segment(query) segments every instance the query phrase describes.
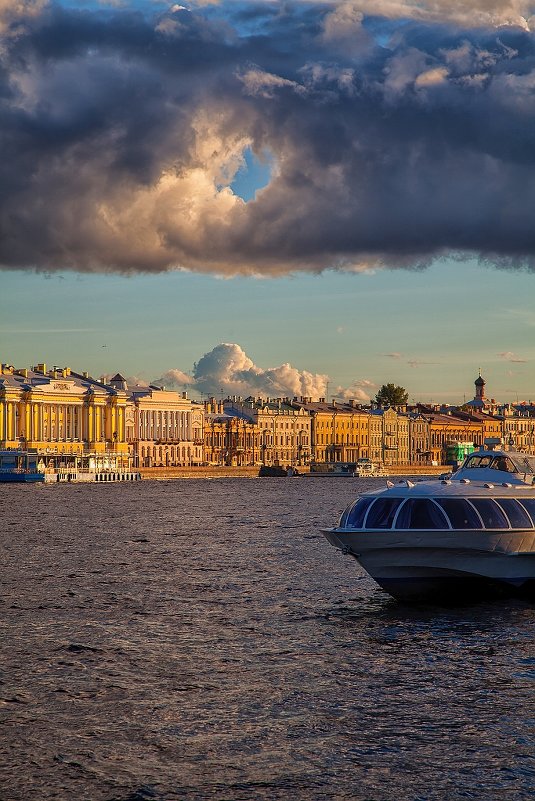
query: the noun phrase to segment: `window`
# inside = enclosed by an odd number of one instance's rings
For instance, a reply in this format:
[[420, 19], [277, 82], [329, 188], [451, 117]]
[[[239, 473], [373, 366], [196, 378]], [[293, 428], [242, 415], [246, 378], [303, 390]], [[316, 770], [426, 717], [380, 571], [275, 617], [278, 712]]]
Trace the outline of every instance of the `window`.
[[448, 522], [442, 510], [431, 499], [419, 498], [407, 500], [401, 509], [396, 522], [396, 528], [409, 529], [449, 529]]
[[500, 457], [494, 458], [490, 468], [502, 471], [512, 473], [517, 472], [515, 466], [509, 458], [501, 456]]
[[499, 499], [497, 502], [506, 514], [513, 528], [532, 528], [532, 522], [529, 516], [521, 504], [514, 499]]
[[362, 497], [355, 503], [348, 507], [342, 516], [340, 522], [340, 527], [362, 528], [365, 515], [370, 505], [374, 499], [374, 497]]
[[466, 468], [470, 469], [477, 468], [488, 468], [492, 460], [492, 456], [486, 455], [484, 456], [472, 456], [468, 459], [466, 464]]
[[377, 498], [368, 513], [366, 524], [366, 528], [391, 528], [395, 514], [403, 499], [399, 498]]
[[509, 528], [509, 524], [507, 519], [498, 505], [492, 499], [480, 498], [472, 498], [471, 502], [480, 514], [485, 527], [488, 528], [498, 529]]
[[437, 502], [446, 513], [454, 529], [478, 529], [482, 528], [481, 521], [472, 506], [464, 499], [447, 499], [436, 499]]
[[525, 498], [527, 499], [522, 498], [521, 504], [528, 512], [534, 524], [535, 524], [535, 498]]

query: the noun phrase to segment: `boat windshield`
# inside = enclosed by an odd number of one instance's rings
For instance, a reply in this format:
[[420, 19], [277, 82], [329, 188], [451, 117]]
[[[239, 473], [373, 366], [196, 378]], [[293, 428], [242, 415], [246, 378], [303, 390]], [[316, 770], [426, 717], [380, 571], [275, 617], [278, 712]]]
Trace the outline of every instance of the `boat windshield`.
[[475, 469], [480, 468], [487, 469], [489, 468], [512, 473], [519, 471], [511, 459], [502, 455], [498, 456], [494, 456], [490, 454], [479, 455], [473, 454], [467, 460], [465, 464], [465, 469]]
[[468, 457], [464, 465], [464, 469], [493, 469], [510, 473], [526, 473], [535, 474], [535, 457], [516, 453], [507, 455], [503, 454], [493, 454], [486, 453], [482, 454], [473, 454]]
[[359, 499], [345, 510], [341, 517], [339, 525], [342, 528], [346, 527], [355, 528], [362, 528], [365, 515], [370, 505], [374, 499], [374, 497], [365, 496]]

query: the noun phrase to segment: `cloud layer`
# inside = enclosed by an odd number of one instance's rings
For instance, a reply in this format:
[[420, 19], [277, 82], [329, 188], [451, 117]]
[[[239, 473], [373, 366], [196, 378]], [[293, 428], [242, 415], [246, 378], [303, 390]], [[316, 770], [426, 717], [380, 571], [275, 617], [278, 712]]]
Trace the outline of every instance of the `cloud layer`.
[[263, 369], [255, 365], [239, 344], [232, 343], [221, 343], [205, 354], [194, 366], [191, 376], [179, 370], [169, 370], [154, 382], [168, 388], [183, 389], [191, 388], [208, 396], [220, 397], [228, 395], [274, 397], [310, 396], [316, 398], [326, 395], [328, 376], [299, 370], [287, 363], [277, 367]]
[[[375, 266], [420, 267], [446, 252], [476, 254], [502, 267], [533, 268], [535, 248], [535, 43], [531, 2], [490, 0], [467, 5], [464, 0], [327, 2], [193, 4], [191, 11], [179, 5], [151, 18], [129, 7], [96, 11], [67, 8], [44, 0], [0, 0], [0, 265], [4, 267], [132, 272], [186, 269], [226, 274], [274, 275], [296, 270], [344, 269], [357, 271]], [[271, 183], [246, 204], [230, 187], [248, 149], [273, 158]]]

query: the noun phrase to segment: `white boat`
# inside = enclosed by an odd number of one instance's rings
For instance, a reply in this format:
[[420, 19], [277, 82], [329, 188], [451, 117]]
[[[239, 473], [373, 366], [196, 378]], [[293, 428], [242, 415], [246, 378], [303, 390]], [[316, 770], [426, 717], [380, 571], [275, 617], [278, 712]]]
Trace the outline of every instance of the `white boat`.
[[314, 477], [347, 477], [351, 478], [358, 477], [381, 477], [387, 475], [382, 465], [373, 462], [369, 459], [365, 458], [361, 458], [354, 462], [344, 462], [322, 463], [311, 466], [309, 476]]
[[370, 459], [362, 458], [357, 461], [355, 469], [355, 476], [364, 478], [381, 477], [388, 475], [381, 464], [372, 462]]
[[467, 597], [518, 595], [535, 600], [535, 457], [513, 452], [482, 450], [469, 455], [457, 473], [438, 479], [415, 482], [404, 480], [383, 489], [364, 493], [344, 511], [336, 527], [322, 531], [332, 545], [355, 558], [377, 583], [393, 597], [404, 600], [433, 599], [455, 603]]

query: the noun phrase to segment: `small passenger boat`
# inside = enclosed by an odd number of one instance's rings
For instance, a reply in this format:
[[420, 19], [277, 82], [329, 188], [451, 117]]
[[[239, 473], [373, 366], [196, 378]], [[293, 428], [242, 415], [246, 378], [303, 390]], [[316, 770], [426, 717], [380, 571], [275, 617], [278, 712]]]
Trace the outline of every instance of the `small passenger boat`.
[[396, 484], [387, 481], [387, 488], [364, 493], [344, 511], [337, 526], [323, 531], [329, 542], [344, 553], [354, 557], [376, 582], [393, 597], [402, 600], [437, 600], [455, 603], [465, 598], [516, 595], [535, 599], [535, 457], [520, 453], [483, 449], [468, 456], [459, 470], [440, 479], [420, 481], [403, 480]]
[[381, 464], [375, 463], [368, 458], [361, 458], [354, 462], [344, 462], [322, 463], [311, 465], [309, 477], [325, 477], [334, 478], [343, 477], [347, 478], [364, 477], [372, 478], [386, 476], [387, 474]]
[[28, 483], [43, 482], [45, 479], [44, 471], [39, 467], [39, 457], [37, 452], [32, 452], [20, 449], [8, 449], [4, 450], [0, 450], [0, 483]]
[[367, 458], [362, 458], [357, 461], [355, 469], [355, 476], [363, 478], [381, 477], [387, 475], [382, 464], [373, 462], [373, 461]]

